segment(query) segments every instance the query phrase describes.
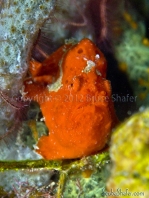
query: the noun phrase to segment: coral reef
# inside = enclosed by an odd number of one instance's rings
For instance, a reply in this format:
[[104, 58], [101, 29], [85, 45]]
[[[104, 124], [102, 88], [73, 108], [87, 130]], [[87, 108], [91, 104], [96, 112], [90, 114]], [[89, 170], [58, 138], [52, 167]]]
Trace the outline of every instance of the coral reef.
[[[45, 50], [46, 52], [50, 53], [64, 43], [64, 39], [69, 42], [70, 37], [75, 37], [77, 41], [85, 37], [89, 38], [93, 38], [93, 31], [90, 21], [86, 21], [85, 15], [87, 0], [75, 2], [69, 1], [65, 4], [60, 1], [39, 0], [35, 1], [11, 1], [7, 0], [0, 2], [0, 15], [1, 19], [0, 26], [1, 33], [0, 38], [1, 42], [0, 65], [0, 80], [1, 84], [0, 91], [1, 96], [0, 101], [1, 114], [0, 119], [0, 133], [4, 134], [8, 127], [15, 124], [11, 122], [16, 114], [14, 113], [15, 109], [11, 107], [15, 104], [9, 99], [19, 95], [18, 94], [21, 89], [21, 100], [25, 93], [22, 87], [22, 82], [26, 74], [30, 57], [35, 55], [38, 50], [34, 53], [31, 49], [34, 48], [34, 42], [39, 35], [37, 35], [44, 21], [49, 15], [54, 17], [50, 18], [48, 26], [44, 25], [42, 31], [45, 27], [47, 33], [48, 27], [52, 37], [52, 51]], [[72, 160], [70, 164], [65, 161], [63, 162], [64, 166], [61, 165], [62, 162], [39, 160], [40, 156], [32, 151], [33, 145], [40, 136], [47, 133], [47, 129], [43, 122], [42, 115], [38, 116], [41, 113], [38, 108], [30, 106], [26, 121], [24, 121], [22, 126], [19, 130], [15, 130], [17, 134], [11, 145], [8, 144], [10, 136], [9, 138], [1, 143], [0, 148], [0, 157], [2, 161], [0, 163], [0, 178], [2, 178], [0, 185], [0, 196], [19, 197], [54, 197], [55, 185], [51, 184], [51, 177], [53, 170], [60, 170], [60, 178], [57, 197], [62, 197], [65, 181], [63, 180], [64, 176], [66, 180], [65, 194], [67, 195], [67, 190], [69, 178], [69, 173], [77, 171], [79, 178], [79, 173], [85, 175], [82, 177], [89, 177], [92, 172], [93, 175], [90, 180], [86, 179], [86, 185], [83, 189], [87, 189], [87, 180], [90, 181], [95, 179], [97, 183], [102, 178], [97, 178], [96, 174], [99, 170], [100, 174], [104, 165], [110, 162], [106, 154], [100, 154], [92, 157], [84, 158], [79, 161], [74, 161]], [[94, 64], [92, 61], [88, 61], [84, 74], [90, 72]], [[107, 82], [108, 94], [111, 93], [109, 81], [104, 80], [103, 81]], [[97, 72], [99, 76], [103, 71], [103, 77], [105, 77], [105, 69], [103, 66], [103, 70]], [[105, 187], [105, 182], [101, 181], [100, 186], [101, 189]], [[102, 180], [107, 176], [104, 170]], [[59, 6], [54, 9], [54, 12], [51, 12], [56, 4]], [[35, 46], [35, 49], [39, 49], [40, 47]], [[51, 26], [50, 19], [54, 25]], [[40, 79], [35, 78], [39, 83]], [[103, 60], [103, 55], [99, 53]], [[22, 160], [31, 160], [29, 161], [20, 161]], [[91, 196], [95, 193], [91, 192]], [[74, 27], [79, 27], [74, 30]], [[41, 46], [41, 51], [44, 50]], [[58, 176], [59, 172], [55, 174]], [[74, 17], [76, 21], [74, 23]], [[75, 87], [77, 89], [77, 83]]]
[[[148, 109], [132, 116], [114, 131], [110, 148], [110, 159], [107, 152], [94, 154], [105, 146], [111, 131], [117, 121], [112, 101], [116, 96], [111, 94], [111, 86], [106, 76], [106, 61], [102, 53], [91, 41], [95, 43], [101, 49], [109, 53], [114, 49], [113, 53], [118, 61], [120, 72], [126, 74], [128, 78], [137, 102], [138, 107], [142, 106], [148, 106], [149, 96], [149, 63], [148, 59], [149, 47], [148, 31], [145, 26], [148, 22], [148, 8], [149, 4], [147, 0], [143, 0], [137, 11], [128, 8], [123, 12], [123, 1], [115, 0], [83, 0], [79, 1], [75, 0], [19, 0], [0, 0], [0, 40], [1, 44], [0, 53], [0, 157], [0, 197], [42, 197], [63, 198], [76, 197], [80, 198], [107, 197], [130, 197], [130, 193], [136, 193], [137, 197], [149, 197], [148, 183], [149, 179], [148, 168], [148, 135], [149, 128], [148, 123], [149, 113]], [[115, 72], [115, 62], [108, 65], [113, 72], [109, 79], [117, 79], [115, 84], [122, 93], [126, 93], [127, 86], [119, 87], [120, 77]], [[86, 106], [83, 102], [75, 108], [77, 100], [73, 104], [66, 99], [79, 100], [78, 94], [89, 94], [89, 102]], [[31, 103], [28, 113], [22, 106], [26, 104], [18, 102], [27, 96], [41, 105]], [[92, 156], [84, 157], [79, 160], [74, 159], [54, 161], [45, 160], [33, 150], [40, 152], [46, 159], [69, 158], [75, 158], [93, 154]], [[118, 19], [122, 19], [120, 25], [116, 27], [117, 34], [115, 40], [112, 31], [115, 27], [113, 19], [114, 13]], [[20, 117], [20, 112], [15, 109], [21, 110], [25, 114], [26, 120], [22, 124], [22, 128], [16, 117]], [[125, 95], [124, 100], [118, 104], [119, 114], [123, 113], [126, 105], [122, 105], [125, 101]], [[96, 101], [95, 95], [102, 97], [108, 96], [108, 102]], [[16, 133], [1, 141], [9, 129]], [[67, 101], [67, 105], [60, 101], [63, 95]], [[112, 190], [122, 194], [109, 194]], [[84, 39], [88, 42], [87, 49], [84, 45]], [[82, 56], [82, 49], [89, 54]], [[57, 131], [57, 138], [53, 134], [53, 130]], [[139, 16], [138, 12], [142, 14], [145, 20]], [[74, 70], [74, 63], [79, 66]], [[37, 100], [36, 93], [41, 96]], [[79, 54], [76, 58], [75, 49]], [[121, 14], [120, 18], [118, 13], [120, 8]], [[82, 39], [80, 48], [78, 42]], [[27, 74], [29, 64], [31, 69]], [[26, 87], [22, 86], [24, 79]], [[138, 0], [133, 1], [135, 6]], [[131, 101], [127, 106], [132, 106]], [[55, 141], [53, 144], [50, 137]], [[13, 140], [10, 145], [9, 139]], [[113, 165], [111, 169], [111, 158]], [[14, 100], [19, 96], [18, 101]], [[114, 43], [114, 48], [110, 45]], [[73, 152], [68, 149], [73, 148]], [[60, 128], [56, 129], [59, 124]], [[106, 182], [108, 178], [107, 188]]]
[[[107, 184], [107, 188], [110, 193], [112, 191], [118, 194], [117, 189], [121, 189], [121, 193], [114, 196], [115, 197], [122, 197], [120, 198], [128, 197], [132, 195], [127, 193], [136, 193], [136, 197], [145, 197], [145, 198], [149, 197], [149, 174], [148, 170], [149, 166], [149, 158], [148, 154], [149, 150], [148, 144], [149, 140], [149, 122], [148, 124], [149, 116], [149, 108], [144, 111], [136, 114], [131, 117], [117, 128], [113, 133], [111, 145], [110, 150], [110, 156], [112, 160], [113, 164], [110, 178]], [[112, 193], [109, 197], [113, 197]], [[123, 195], [122, 192], [127, 194]], [[126, 188], [128, 190], [126, 193]]]

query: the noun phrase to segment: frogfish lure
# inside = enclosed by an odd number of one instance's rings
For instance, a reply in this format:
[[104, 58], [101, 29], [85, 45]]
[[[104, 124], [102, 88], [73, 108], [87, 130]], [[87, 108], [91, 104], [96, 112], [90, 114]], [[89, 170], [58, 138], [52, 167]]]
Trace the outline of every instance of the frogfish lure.
[[45, 119], [45, 123], [49, 130], [49, 136], [42, 136], [38, 141], [36, 151], [46, 159], [68, 159], [79, 158], [90, 155], [99, 151], [104, 148], [108, 140], [111, 131], [117, 122], [117, 118], [114, 111], [114, 107], [111, 98], [111, 87], [110, 83], [106, 78], [106, 70], [107, 64], [104, 56], [91, 40], [85, 38], [76, 44], [66, 44], [61, 47], [55, 52], [51, 54], [48, 58], [41, 63], [35, 61], [31, 61], [30, 68], [31, 78], [24, 82], [25, 87], [26, 97], [31, 99], [39, 103], [43, 115]]

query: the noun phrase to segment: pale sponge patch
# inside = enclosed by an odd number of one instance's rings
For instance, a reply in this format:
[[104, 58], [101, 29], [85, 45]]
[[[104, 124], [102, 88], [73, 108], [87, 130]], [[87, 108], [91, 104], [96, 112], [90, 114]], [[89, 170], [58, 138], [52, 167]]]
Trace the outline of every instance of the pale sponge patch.
[[[17, 0], [13, 1], [9, 0], [0, 1], [0, 90], [6, 92], [8, 96], [12, 98], [18, 94], [21, 89], [22, 85], [23, 78], [25, 75], [28, 68], [28, 63], [33, 43], [40, 28], [45, 20], [50, 14], [53, 9], [53, 5], [55, 4], [55, 0]], [[5, 120], [11, 120], [15, 110], [8, 105], [1, 97], [0, 100], [0, 123], [4, 123], [0, 125], [0, 132], [6, 131], [8, 123], [7, 122], [5, 127]]]
[[[6, 73], [11, 75], [17, 74], [17, 76], [21, 76], [25, 72], [27, 68], [27, 59], [35, 36], [41, 26], [46, 18], [48, 17], [50, 13], [53, 8], [54, 1], [48, 0], [22, 0], [10, 1], [6, 0], [2, 3], [2, 7], [0, 13], [0, 40], [1, 44], [0, 51], [0, 76]], [[6, 78], [3, 83], [1, 83], [1, 88], [8, 88], [7, 86], [12, 82]], [[1, 78], [0, 81], [1, 82]]]

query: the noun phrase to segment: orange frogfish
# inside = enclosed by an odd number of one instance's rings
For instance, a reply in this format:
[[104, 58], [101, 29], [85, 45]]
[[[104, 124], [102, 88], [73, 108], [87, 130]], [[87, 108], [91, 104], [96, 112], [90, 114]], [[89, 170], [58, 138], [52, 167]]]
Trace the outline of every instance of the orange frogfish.
[[38, 141], [36, 151], [46, 159], [68, 159], [79, 158], [90, 155], [99, 151], [104, 148], [108, 140], [111, 131], [117, 122], [117, 118], [114, 111], [114, 107], [111, 98], [111, 87], [110, 83], [106, 78], [106, 70], [107, 64], [104, 56], [91, 40], [87, 39], [83, 39], [77, 44], [66, 44], [61, 47], [55, 52], [51, 54], [48, 58], [41, 63], [35, 61], [31, 61], [30, 68], [31, 78], [24, 82], [25, 87], [26, 97], [39, 103], [45, 122], [49, 130], [49, 136], [42, 136]]

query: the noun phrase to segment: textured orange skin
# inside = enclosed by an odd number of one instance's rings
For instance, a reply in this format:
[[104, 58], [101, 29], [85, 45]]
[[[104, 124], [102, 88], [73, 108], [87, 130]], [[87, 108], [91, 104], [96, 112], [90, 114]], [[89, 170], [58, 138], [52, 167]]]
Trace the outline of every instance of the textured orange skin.
[[[49, 91], [46, 85], [47, 82], [46, 77], [41, 84], [40, 80], [35, 80], [36, 76], [32, 74], [32, 84], [28, 83], [30, 81], [25, 81], [25, 92], [28, 92], [26, 96], [31, 98], [39, 103], [42, 113], [45, 118], [45, 122], [49, 130], [49, 136], [42, 136], [39, 140], [37, 145], [39, 149], [35, 150], [46, 159], [67, 159], [80, 158], [94, 153], [104, 148], [112, 128], [115, 124], [117, 120], [116, 116], [115, 116], [113, 104], [111, 98], [111, 89], [110, 82], [105, 79], [106, 75], [106, 61], [103, 54], [101, 52], [89, 39], [84, 39], [74, 46], [67, 46], [67, 51], [63, 51], [64, 46], [60, 48], [49, 57], [49, 65], [50, 61], [57, 60], [54, 67], [59, 69], [58, 63], [61, 59], [61, 65], [63, 73], [62, 80], [62, 85], [58, 91]], [[87, 64], [87, 60], [92, 60], [95, 64], [88, 73], [83, 71]], [[40, 68], [37, 62], [38, 77], [40, 77], [40, 70], [42, 69], [43, 65], [42, 63]], [[99, 53], [100, 58], [94, 57]], [[41, 73], [41, 77], [45, 76], [44, 72]], [[100, 75], [97, 75], [97, 70], [100, 71]], [[34, 63], [34, 68], [36, 68], [36, 63]], [[48, 70], [47, 68], [46, 74], [48, 74]]]

